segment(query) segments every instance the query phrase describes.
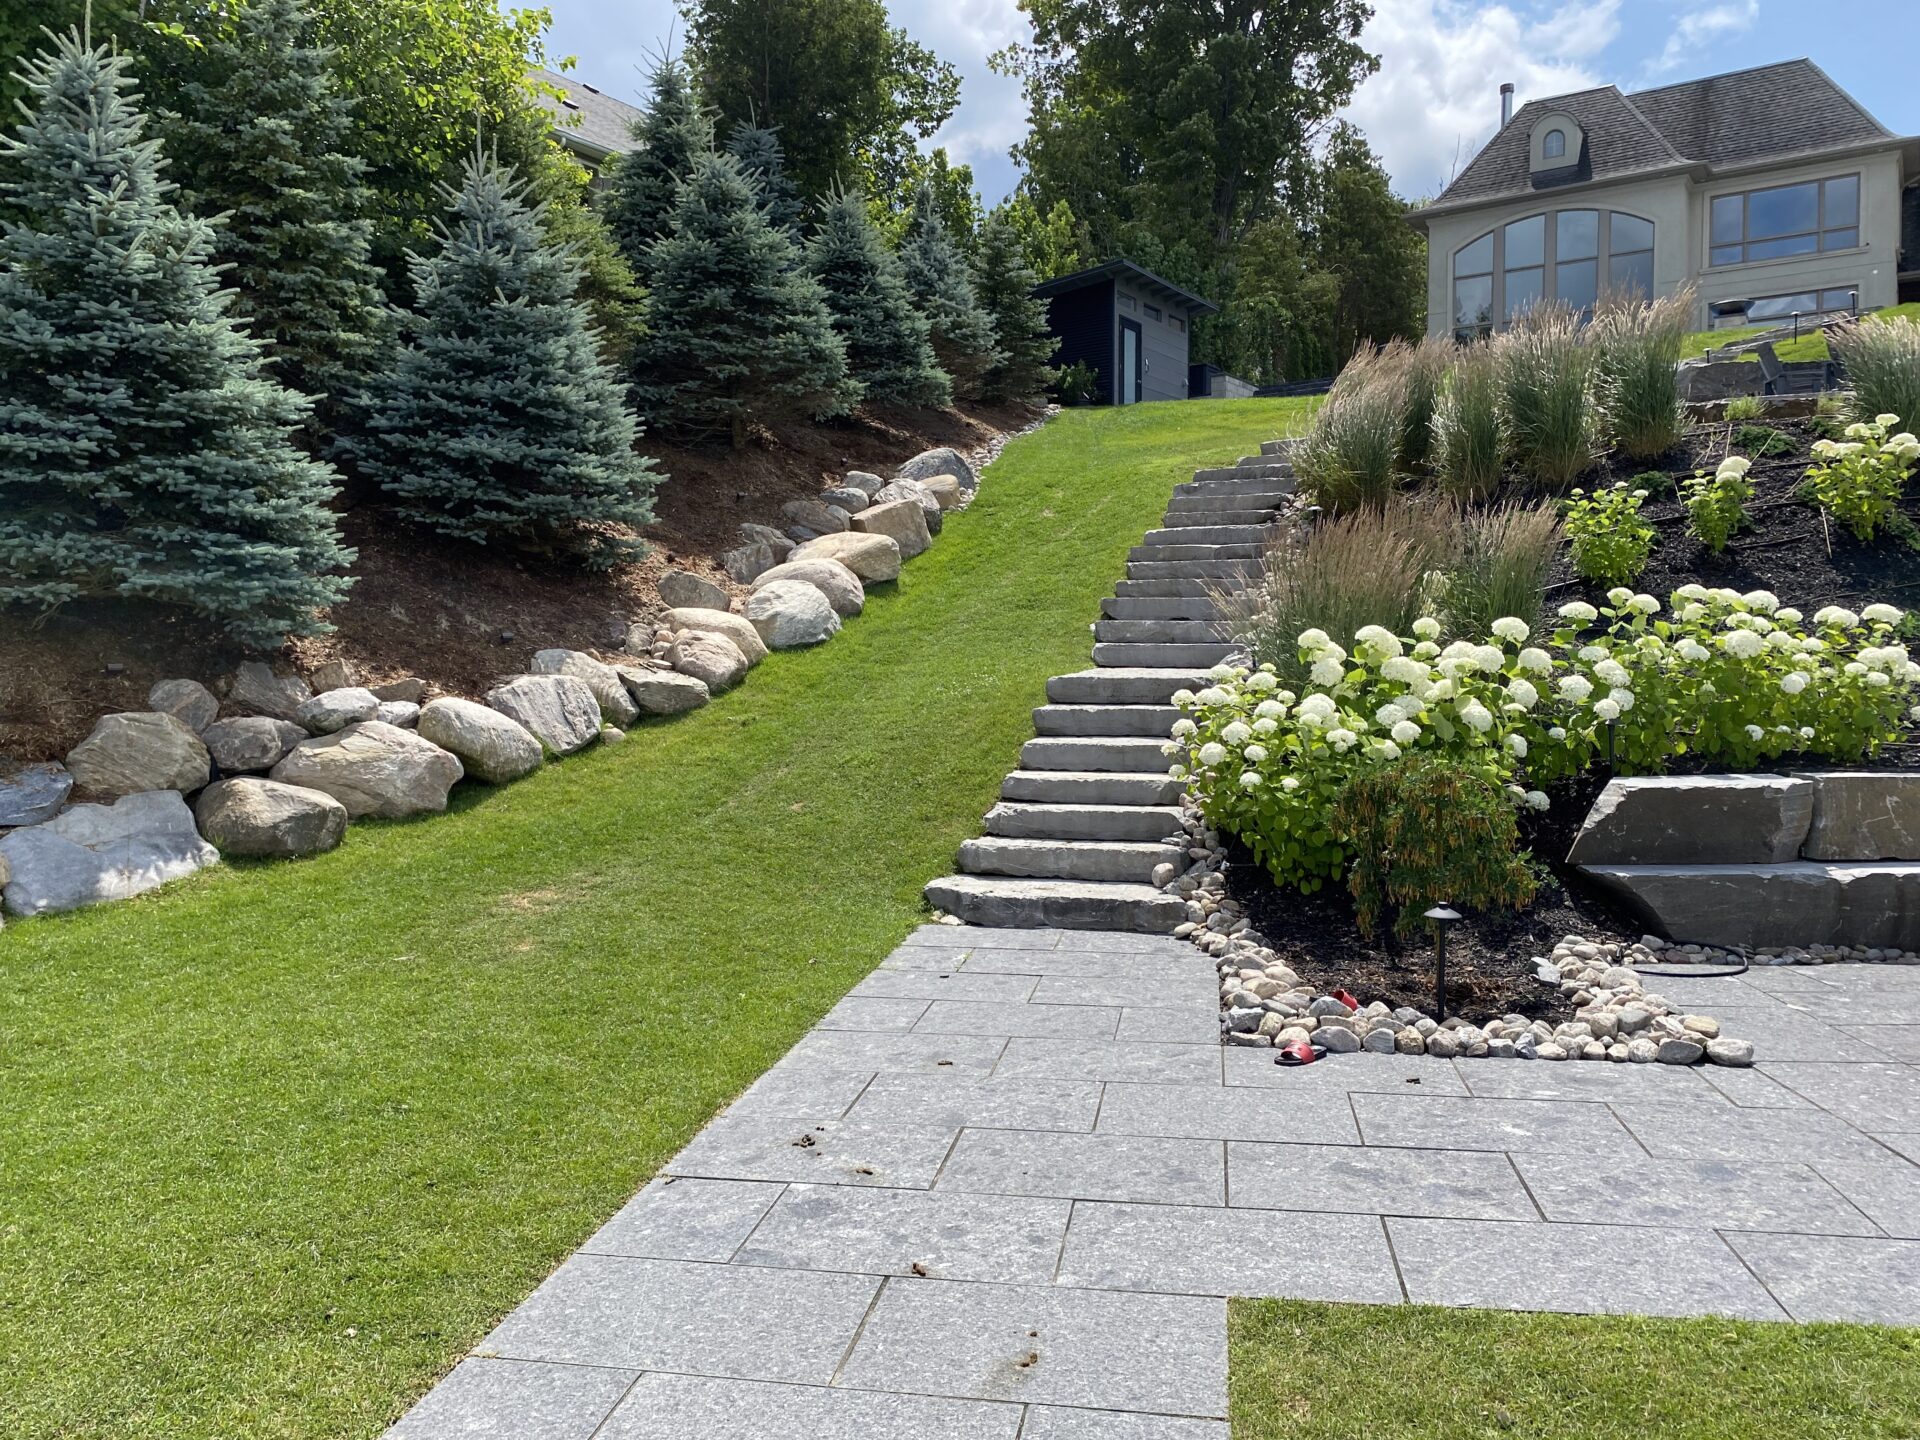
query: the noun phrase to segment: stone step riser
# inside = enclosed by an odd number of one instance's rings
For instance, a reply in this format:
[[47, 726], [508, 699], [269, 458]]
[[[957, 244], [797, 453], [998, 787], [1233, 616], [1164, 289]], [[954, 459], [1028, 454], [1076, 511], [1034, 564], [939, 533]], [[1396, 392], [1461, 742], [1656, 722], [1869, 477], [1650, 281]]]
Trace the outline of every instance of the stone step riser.
[[1109, 619], [1096, 622], [1094, 631], [1095, 641], [1126, 643], [1224, 643], [1230, 639], [1225, 626], [1216, 620], [1149, 619]]
[[1193, 511], [1177, 511], [1169, 507], [1159, 533], [1227, 529], [1248, 529], [1263, 533], [1275, 516], [1270, 510], [1255, 508], [1241, 508], [1229, 509], [1213, 508]]
[[1230, 562], [1248, 562], [1257, 568], [1265, 547], [1258, 543], [1236, 544], [1210, 543], [1154, 543], [1136, 547], [1129, 552], [1129, 564], [1157, 564], [1166, 563], [1211, 564]]
[[1231, 641], [1203, 643], [1120, 643], [1096, 642], [1092, 648], [1092, 657], [1096, 666], [1125, 667], [1165, 667], [1210, 666], [1223, 662], [1235, 653], [1237, 648]]
[[1146, 737], [1041, 737], [1024, 743], [1021, 754], [1021, 767], [1030, 770], [1061, 770], [1078, 772], [1165, 773], [1170, 762], [1161, 752], [1161, 741]]
[[1102, 612], [1107, 619], [1118, 621], [1161, 620], [1180, 621], [1218, 621], [1222, 618], [1219, 606], [1210, 598], [1201, 595], [1185, 597], [1107, 597], [1102, 603]]
[[960, 875], [934, 881], [925, 888], [930, 903], [969, 924], [1005, 928], [1052, 928], [1129, 931], [1167, 935], [1186, 919], [1185, 902], [1144, 885], [1004, 879]]
[[1229, 525], [1196, 525], [1157, 529], [1147, 533], [1140, 543], [1147, 546], [1242, 545], [1261, 547], [1270, 537], [1269, 527], [1259, 524], [1233, 524]]
[[988, 835], [1016, 839], [1088, 840], [1143, 843], [1162, 843], [1182, 833], [1181, 812], [1173, 806], [1068, 805], [1039, 805], [1002, 802], [988, 811], [983, 825]]
[[1282, 492], [1262, 493], [1203, 494], [1175, 495], [1167, 507], [1167, 525], [1177, 523], [1172, 517], [1179, 515], [1217, 515], [1239, 513], [1251, 513], [1260, 516], [1259, 520], [1249, 523], [1272, 523], [1279, 505], [1287, 498]]
[[1010, 773], [1003, 782], [1000, 795], [1005, 801], [1029, 804], [1159, 806], [1178, 804], [1182, 791], [1181, 783], [1165, 775], [1019, 770]]
[[1246, 581], [1258, 575], [1260, 568], [1257, 560], [1130, 560], [1127, 567], [1128, 578], [1132, 580], [1197, 580]]
[[1284, 462], [1275, 461], [1267, 463], [1195, 470], [1189, 483], [1200, 484], [1243, 481], [1249, 479], [1269, 479], [1292, 475], [1292, 467]]
[[1115, 597], [1124, 600], [1165, 599], [1212, 600], [1215, 589], [1204, 580], [1167, 579], [1163, 580], [1123, 580], [1116, 583]]
[[968, 840], [959, 848], [958, 867], [962, 873], [1024, 878], [1148, 884], [1155, 866], [1177, 858], [1182, 852], [1161, 844], [1062, 840], [989, 838]]
[[1036, 708], [1033, 713], [1036, 734], [1042, 737], [1078, 738], [1108, 736], [1121, 736], [1166, 739], [1181, 713], [1174, 707], [1155, 705], [1050, 705]]
[[1206, 497], [1212, 498], [1243, 497], [1262, 495], [1285, 497], [1294, 494], [1298, 483], [1290, 474], [1285, 476], [1262, 477], [1204, 482], [1188, 482], [1176, 486], [1172, 493], [1173, 498]]
[[1119, 669], [1081, 671], [1049, 678], [1046, 689], [1048, 701], [1058, 705], [1119, 705], [1168, 706], [1173, 694], [1182, 689], [1198, 691], [1210, 682], [1206, 667], [1181, 668], [1149, 668], [1130, 672]]

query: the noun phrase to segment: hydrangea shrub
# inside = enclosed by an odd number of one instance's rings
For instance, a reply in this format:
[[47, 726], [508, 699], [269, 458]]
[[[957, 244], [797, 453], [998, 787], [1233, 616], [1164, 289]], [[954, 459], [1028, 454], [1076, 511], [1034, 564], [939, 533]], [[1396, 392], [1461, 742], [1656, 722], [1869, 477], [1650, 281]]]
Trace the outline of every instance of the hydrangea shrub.
[[1908, 432], [1892, 433], [1900, 417], [1889, 413], [1847, 427], [1841, 440], [1820, 439], [1812, 447], [1813, 456], [1824, 463], [1809, 470], [1804, 487], [1806, 495], [1862, 541], [1873, 541], [1876, 532], [1912, 531], [1899, 510], [1904, 484], [1920, 454], [1920, 440]]

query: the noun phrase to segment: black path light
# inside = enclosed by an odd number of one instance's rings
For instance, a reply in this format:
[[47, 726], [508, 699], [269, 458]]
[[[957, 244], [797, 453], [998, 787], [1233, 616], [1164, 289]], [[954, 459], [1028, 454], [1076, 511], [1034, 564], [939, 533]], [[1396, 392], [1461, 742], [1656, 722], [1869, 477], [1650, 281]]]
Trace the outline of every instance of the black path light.
[[1449, 930], [1464, 918], [1460, 913], [1443, 903], [1428, 910], [1422, 915], [1433, 927], [1435, 938], [1435, 1020], [1444, 1020], [1446, 1016], [1445, 968]]

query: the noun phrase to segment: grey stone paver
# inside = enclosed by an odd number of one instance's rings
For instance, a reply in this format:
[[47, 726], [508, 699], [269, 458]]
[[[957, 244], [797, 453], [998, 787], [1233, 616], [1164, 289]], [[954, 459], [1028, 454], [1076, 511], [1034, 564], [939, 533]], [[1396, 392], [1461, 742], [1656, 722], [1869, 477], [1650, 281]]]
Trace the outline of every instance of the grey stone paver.
[[402, 1440], [775, 1440], [908, 1435], [924, 1440], [1225, 1440], [1225, 1294], [1565, 1310], [1920, 1322], [1920, 989], [1920, 970], [1869, 966], [1757, 969], [1742, 977], [1656, 980], [1654, 989], [1693, 1011], [1787, 1026], [1788, 1041], [1748, 1070], [1354, 1055], [1289, 1070], [1262, 1051], [1218, 1046], [1213, 966], [1184, 943], [1136, 935], [927, 926], [913, 934], [526, 1300], [391, 1432]]
[[1755, 1039], [1757, 1057], [1765, 1064], [1819, 1060], [1864, 1061], [1887, 1060], [1889, 1055], [1822, 1014], [1776, 1009], [1726, 1008], [1716, 1008], [1712, 1013], [1721, 1023], [1723, 1035]]

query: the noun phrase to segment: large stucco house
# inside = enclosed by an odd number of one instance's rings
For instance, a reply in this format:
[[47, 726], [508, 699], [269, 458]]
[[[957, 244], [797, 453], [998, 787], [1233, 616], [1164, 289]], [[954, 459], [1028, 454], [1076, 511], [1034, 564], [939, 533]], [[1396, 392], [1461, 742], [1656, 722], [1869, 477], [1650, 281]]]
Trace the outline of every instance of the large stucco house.
[[1464, 337], [1500, 328], [1544, 296], [1588, 310], [1605, 290], [1665, 295], [1691, 284], [1697, 298], [1696, 326], [1703, 328], [1879, 308], [1920, 296], [1920, 143], [1889, 132], [1810, 60], [1800, 59], [1633, 93], [1608, 86], [1528, 102], [1510, 115], [1512, 86], [1502, 86], [1502, 128], [1438, 197], [1408, 217], [1429, 239], [1429, 330]]

